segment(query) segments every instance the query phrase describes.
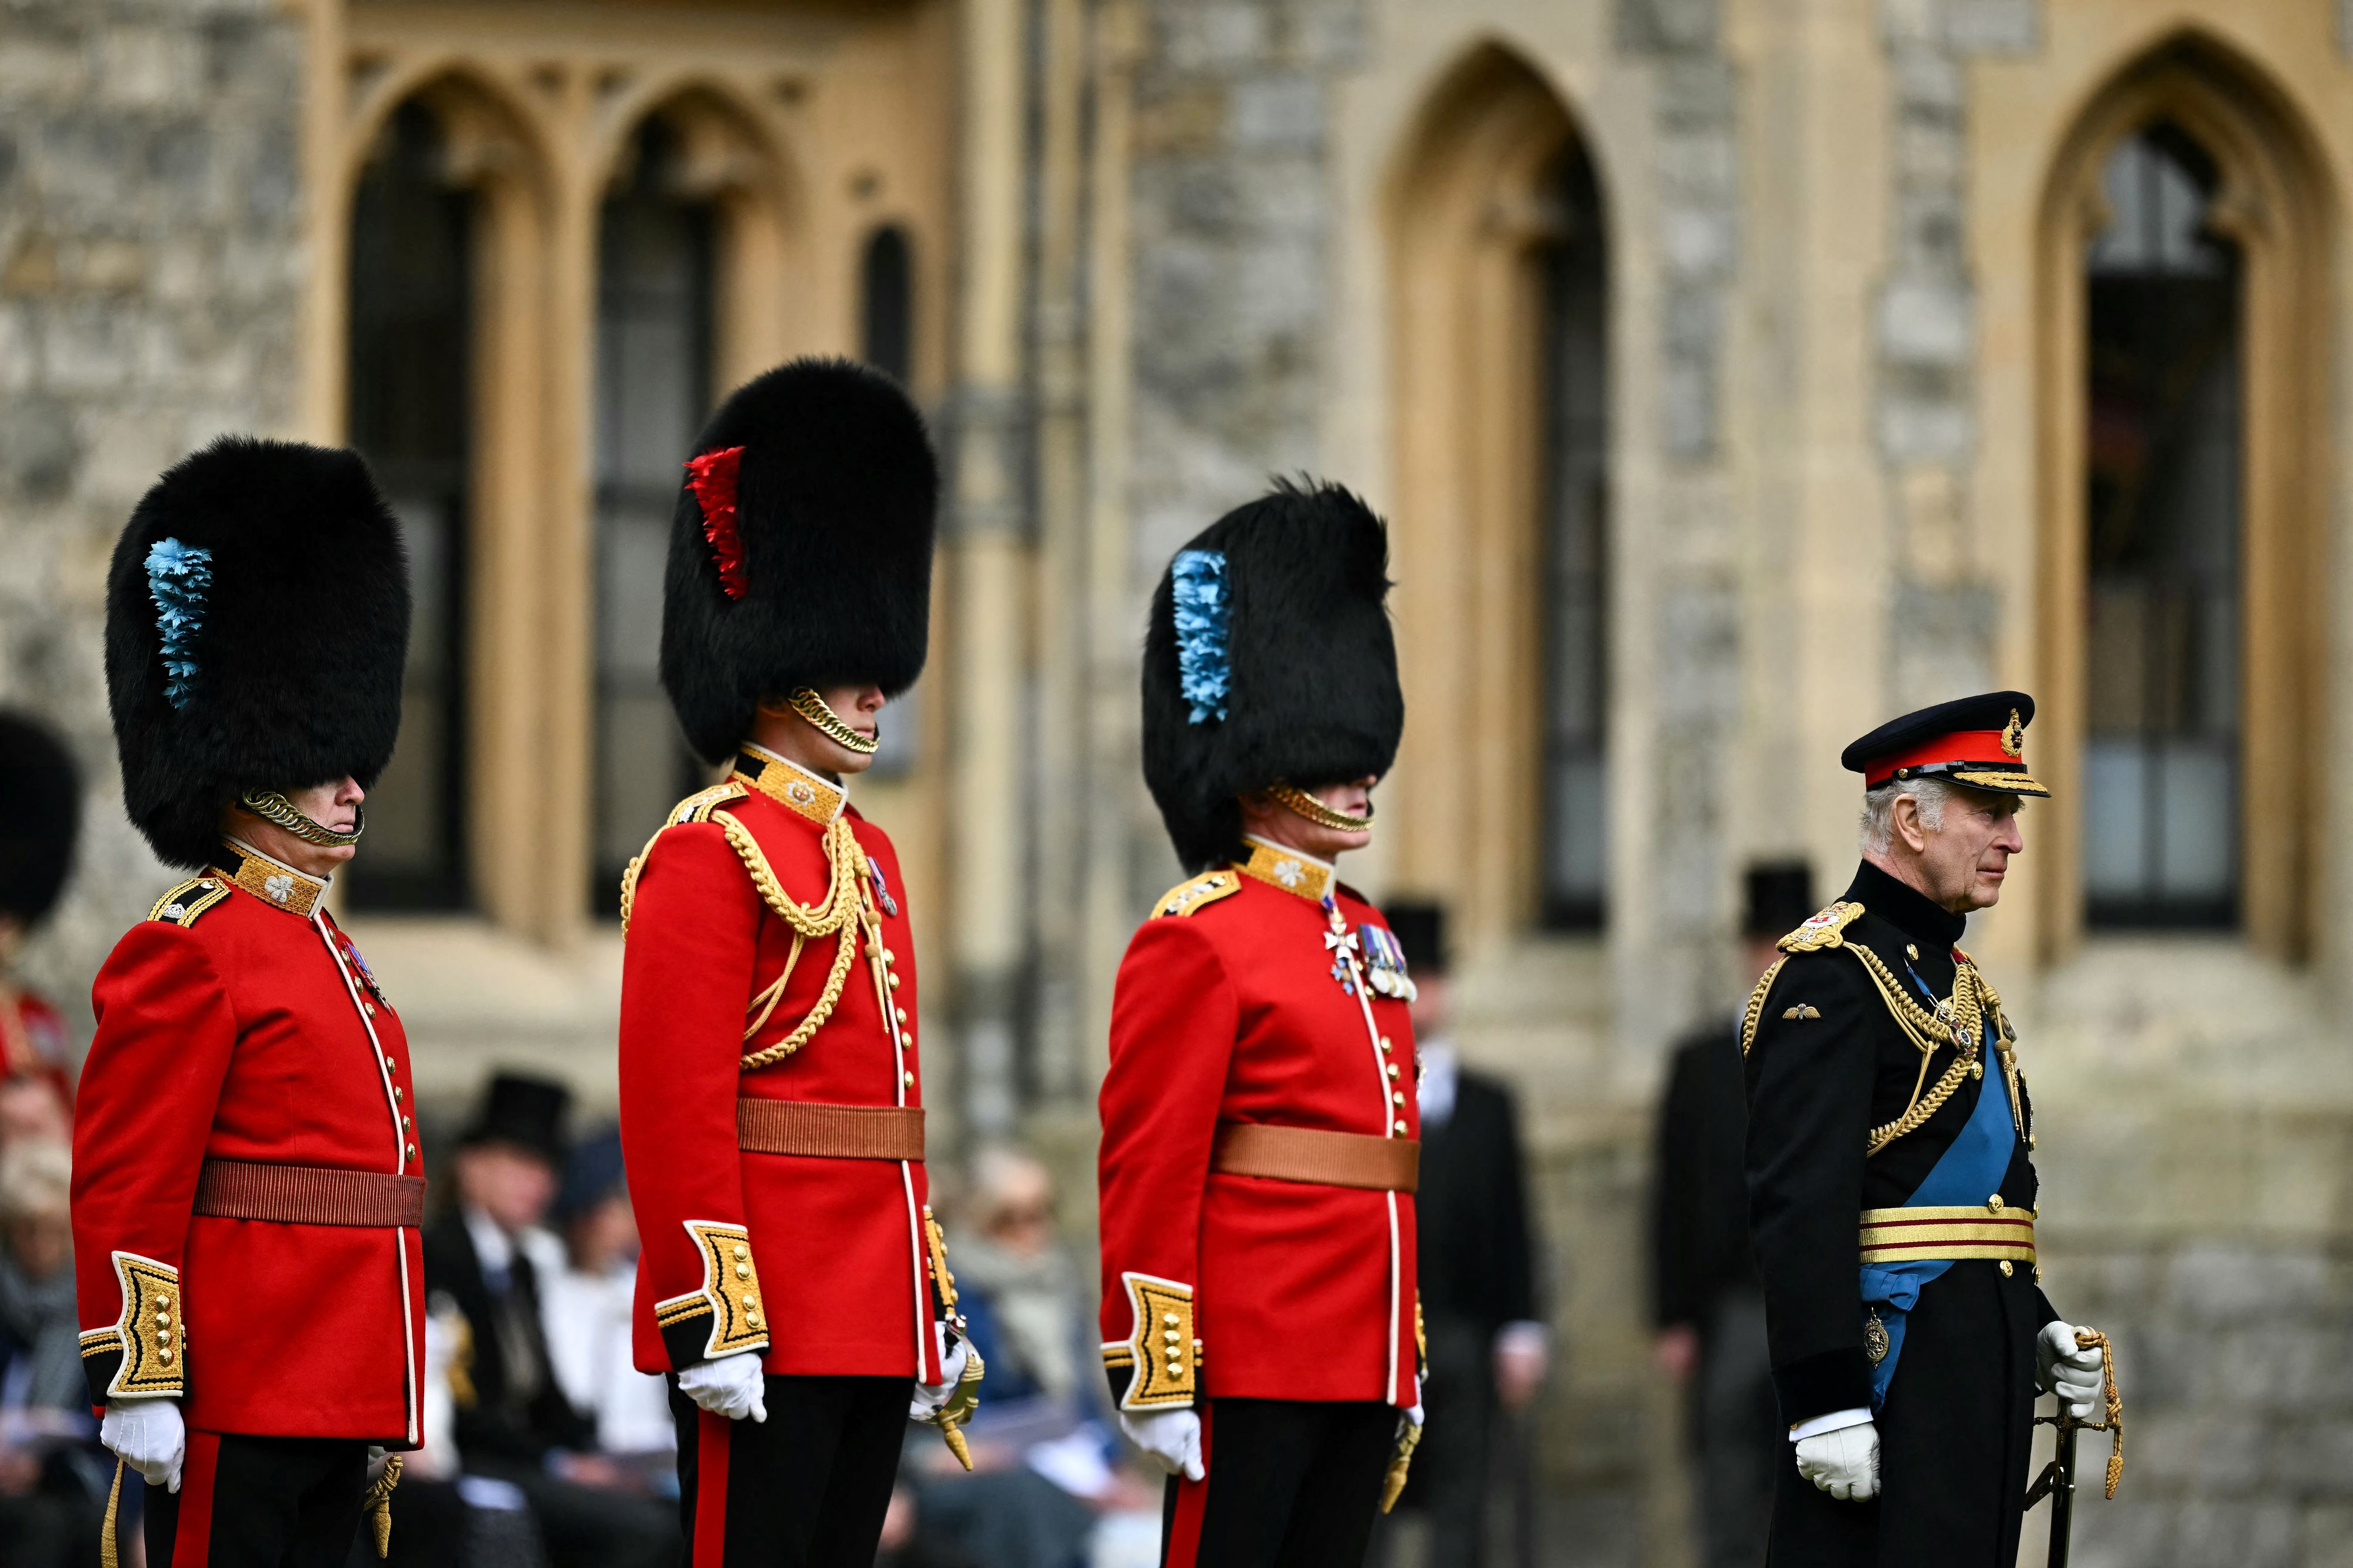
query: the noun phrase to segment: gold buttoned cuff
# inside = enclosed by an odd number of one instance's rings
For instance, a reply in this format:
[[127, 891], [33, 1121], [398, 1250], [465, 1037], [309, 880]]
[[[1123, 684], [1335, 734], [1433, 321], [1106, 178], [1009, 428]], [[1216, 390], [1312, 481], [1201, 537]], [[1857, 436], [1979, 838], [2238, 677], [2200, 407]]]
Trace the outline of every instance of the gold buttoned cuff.
[[1105, 1365], [1116, 1383], [1121, 1367], [1129, 1373], [1120, 1401], [1122, 1408], [1136, 1411], [1190, 1405], [1199, 1394], [1198, 1376], [1203, 1347], [1196, 1335], [1192, 1286], [1129, 1271], [1122, 1277], [1130, 1296], [1134, 1324], [1127, 1342], [1104, 1346]]
[[700, 1290], [658, 1302], [655, 1310], [657, 1326], [666, 1337], [707, 1315], [710, 1321], [700, 1351], [708, 1359], [768, 1346], [768, 1319], [744, 1226], [693, 1219], [683, 1223], [703, 1259], [704, 1284]]
[[181, 1395], [185, 1390], [185, 1331], [178, 1275], [175, 1268], [136, 1254], [118, 1251], [111, 1254], [121, 1291], [121, 1311], [114, 1326], [85, 1331], [79, 1337], [81, 1356], [86, 1360], [120, 1355], [120, 1359], [103, 1390], [109, 1399]]

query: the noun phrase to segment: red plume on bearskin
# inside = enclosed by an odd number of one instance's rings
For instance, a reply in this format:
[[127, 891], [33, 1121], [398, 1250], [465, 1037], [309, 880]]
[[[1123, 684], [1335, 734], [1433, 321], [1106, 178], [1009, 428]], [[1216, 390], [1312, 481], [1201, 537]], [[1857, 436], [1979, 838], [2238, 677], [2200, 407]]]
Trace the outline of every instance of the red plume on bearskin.
[[737, 515], [736, 499], [738, 468], [744, 448], [737, 446], [702, 454], [687, 461], [689, 482], [701, 509], [703, 531], [713, 553], [723, 590], [731, 600], [742, 600], [748, 585]]

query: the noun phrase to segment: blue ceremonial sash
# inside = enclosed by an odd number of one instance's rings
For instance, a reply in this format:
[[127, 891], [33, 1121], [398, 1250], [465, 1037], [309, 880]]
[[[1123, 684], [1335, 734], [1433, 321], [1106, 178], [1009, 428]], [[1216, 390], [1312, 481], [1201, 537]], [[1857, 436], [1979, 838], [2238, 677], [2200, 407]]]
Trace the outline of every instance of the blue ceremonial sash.
[[[1986, 1070], [1975, 1110], [1959, 1134], [1902, 1207], [1947, 1207], [1982, 1205], [2000, 1189], [2015, 1151], [2016, 1132], [1994, 1055], [1992, 1022], [1985, 1020], [1981, 1058]], [[1875, 1308], [1887, 1335], [1887, 1352], [1873, 1368], [1872, 1407], [1875, 1414], [1883, 1405], [1903, 1347], [1906, 1317], [1924, 1288], [1951, 1268], [1953, 1260], [1915, 1259], [1892, 1264], [1861, 1266], [1861, 1298], [1866, 1308]]]

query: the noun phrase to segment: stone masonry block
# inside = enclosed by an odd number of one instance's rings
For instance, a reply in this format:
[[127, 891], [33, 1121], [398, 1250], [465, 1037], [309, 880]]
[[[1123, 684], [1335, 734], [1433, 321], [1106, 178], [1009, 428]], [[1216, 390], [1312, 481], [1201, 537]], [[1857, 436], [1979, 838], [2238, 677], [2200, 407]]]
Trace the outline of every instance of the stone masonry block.
[[1974, 339], [1973, 297], [1965, 279], [1922, 276], [1893, 279], [1883, 287], [1880, 303], [1880, 340], [1883, 355], [1890, 361], [1917, 365], [1964, 367], [1968, 363]]
[[200, 35], [184, 26], [134, 25], [108, 27], [99, 35], [92, 82], [100, 102], [119, 108], [152, 110], [166, 109], [191, 110], [202, 107], [206, 59]]
[[1154, 19], [1162, 66], [1181, 72], [1231, 70], [1262, 64], [1270, 49], [1271, 7], [1252, 0], [1238, 4], [1202, 4], [1196, 0], [1178, 0], [1155, 6]]
[[1737, 89], [1736, 75], [1729, 61], [1712, 57], [1670, 58], [1660, 69], [1653, 100], [1655, 118], [1662, 126], [1729, 129], [1736, 118]]
[[2328, 1272], [2324, 1259], [2306, 1254], [2263, 1252], [2210, 1245], [2185, 1248], [2175, 1258], [2168, 1282], [2172, 1307], [2188, 1323], [2216, 1326], [2263, 1321], [2321, 1310], [2328, 1296]]
[[1320, 146], [1324, 132], [1324, 94], [1321, 79], [1302, 73], [1254, 78], [1238, 82], [1229, 89], [1228, 132], [1234, 147], [1240, 151], [1274, 151], [1312, 152]]
[[2353, 1503], [2353, 1418], [2297, 1426], [2285, 1432], [2279, 1447], [2281, 1479], [2305, 1499], [2325, 1499], [2342, 1503]]
[[2193, 1499], [2182, 1504], [2167, 1562], [2183, 1566], [2229, 1564], [2231, 1568], [2296, 1568], [2298, 1521], [2294, 1505], [2284, 1500], [2255, 1502], [2213, 1502]]
[[2041, 47], [2041, 0], [1946, 0], [1947, 33], [1953, 47], [1968, 55], [2031, 55]]
[[1892, 58], [1897, 111], [1905, 119], [1926, 121], [1957, 128], [1966, 106], [1966, 80], [1960, 62], [1945, 50], [1906, 47], [1895, 50]]
[[2302, 1568], [2353, 1568], [2353, 1505], [2333, 1504], [2306, 1510], [2302, 1520], [2303, 1543]]
[[1718, 35], [1718, 0], [1618, 0], [1616, 34], [1620, 48], [1633, 54], [1667, 54], [1704, 49], [1713, 45]]

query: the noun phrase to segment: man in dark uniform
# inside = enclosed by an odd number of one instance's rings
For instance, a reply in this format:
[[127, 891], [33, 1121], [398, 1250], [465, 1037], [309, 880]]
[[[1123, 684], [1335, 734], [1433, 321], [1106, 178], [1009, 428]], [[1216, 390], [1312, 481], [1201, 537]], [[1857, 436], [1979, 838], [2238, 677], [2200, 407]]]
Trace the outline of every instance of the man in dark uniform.
[[1428, 1342], [1427, 1426], [1400, 1508], [1426, 1510], [1430, 1519], [1430, 1568], [1474, 1568], [1484, 1562], [1493, 1431], [1498, 1410], [1515, 1415], [1535, 1401], [1549, 1368], [1549, 1334], [1538, 1310], [1524, 1160], [1515, 1098], [1505, 1082], [1463, 1065], [1452, 1037], [1452, 977], [1447, 958], [1444, 909], [1432, 903], [1399, 903], [1385, 911], [1413, 976], [1412, 1018], [1420, 1068], [1421, 1152], [1417, 1194], [1419, 1278]]
[[128, 813], [162, 860], [198, 873], [168, 890], [106, 960], [93, 988], [97, 1024], [77, 1100], [72, 1203], [83, 1363], [106, 1446], [145, 1477], [148, 1563], [342, 1567], [377, 1470], [385, 1489], [397, 1474], [378, 1449], [416, 1447], [420, 1436], [423, 1193], [404, 1032], [382, 990], [324, 906], [329, 882], [362, 837], [361, 801], [395, 746], [410, 608], [397, 525], [354, 453], [227, 437], [171, 469], [138, 505], [114, 554], [108, 586], [106, 671]]
[[503, 1072], [492, 1078], [477, 1117], [461, 1137], [451, 1173], [455, 1203], [425, 1234], [427, 1287], [438, 1310], [446, 1298], [467, 1320], [466, 1396], [453, 1409], [453, 1437], [466, 1472], [507, 1481], [524, 1494], [538, 1522], [552, 1568], [650, 1568], [676, 1558], [678, 1530], [668, 1506], [623, 1488], [624, 1474], [596, 1452], [595, 1422], [573, 1405], [556, 1379], [548, 1345], [549, 1276], [563, 1264], [559, 1244], [542, 1228], [566, 1155], [565, 1127], [571, 1095], [559, 1082]]
[[1370, 841], [1372, 785], [1394, 758], [1404, 714], [1388, 615], [1384, 525], [1345, 489], [1284, 487], [1225, 516], [1177, 553], [1153, 599], [1143, 682], [1145, 774], [1180, 859], [1195, 875], [1163, 897], [1130, 943], [1115, 987], [1099, 1164], [1103, 1350], [1123, 1430], [1170, 1474], [1163, 1548], [1166, 1568], [1305, 1568], [1361, 1563], [1377, 1508], [1393, 1497], [1419, 1425], [1414, 1197], [1418, 1117], [1406, 965], [1377, 910], [1337, 880], [1333, 858]]
[[1943, 704], [1893, 721], [1847, 748], [1841, 764], [1865, 778], [1862, 865], [1845, 895], [1780, 940], [1783, 954], [1755, 988], [1742, 1024], [1750, 1112], [1747, 1166], [1754, 1234], [1767, 1301], [1774, 1379], [1794, 1451], [1777, 1496], [1769, 1560], [1784, 1565], [1904, 1564], [1907, 1568], [2010, 1568], [2017, 1553], [2036, 1390], [2054, 1391], [2078, 1417], [2097, 1414], [2099, 1352], [2080, 1349], [2037, 1285], [2032, 1115], [2014, 1049], [2016, 1035], [1991, 985], [1958, 945], [1968, 913], [1998, 900], [2010, 856], [2021, 852], [2021, 797], [2048, 797], [2021, 758], [2032, 699], [2005, 690]]
[[957, 1449], [981, 1368], [952, 1328], [955, 1291], [926, 1192], [912, 914], [891, 839], [849, 804], [849, 780], [871, 763], [885, 699], [913, 684], [924, 663], [937, 484], [935, 460], [920, 416], [893, 381], [848, 362], [800, 360], [762, 375], [728, 396], [702, 435], [679, 494], [666, 587], [661, 675], [687, 739], [728, 776], [677, 807], [626, 875], [619, 1056], [621, 1130], [629, 1190], [642, 1240], [635, 1318], [637, 1366], [670, 1374], [685, 1527], [694, 1568], [777, 1568], [871, 1562], [877, 1549], [910, 1415], [938, 1424]]
[[[1702, 1561], [1710, 1568], [1751, 1568], [1763, 1562], [1772, 1497], [1788, 1446], [1777, 1415], [1765, 1325], [1765, 1307], [1750, 1240], [1745, 1160], [1746, 1113], [1737, 1016], [1724, 1016], [1680, 1043], [1671, 1059], [1658, 1128], [1651, 1219], [1654, 1356], [1663, 1372], [1688, 1390], [1688, 1432], [1698, 1470]], [[1814, 910], [1810, 869], [1801, 863], [1751, 867], [1746, 875], [1743, 934], [1746, 975], [1753, 984], [1778, 957], [1776, 939]]]

